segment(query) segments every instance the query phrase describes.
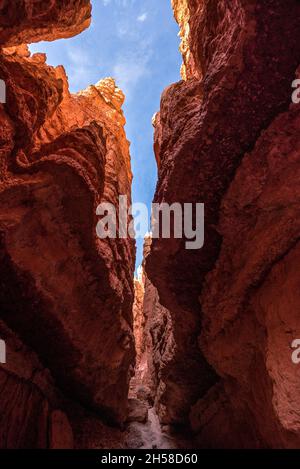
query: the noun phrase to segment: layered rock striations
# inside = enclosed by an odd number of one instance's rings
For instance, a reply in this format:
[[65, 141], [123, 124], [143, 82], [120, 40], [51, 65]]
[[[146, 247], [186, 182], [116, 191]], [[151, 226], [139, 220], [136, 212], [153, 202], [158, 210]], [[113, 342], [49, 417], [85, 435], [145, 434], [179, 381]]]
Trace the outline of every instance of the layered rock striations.
[[[124, 96], [111, 78], [105, 79], [75, 95], [70, 94], [64, 68], [47, 66], [44, 54], [30, 54], [22, 42], [65, 37], [78, 33], [88, 25], [90, 16], [90, 1], [51, 1], [46, 8], [39, 8], [41, 2], [21, 1], [23, 9], [15, 9], [2, 2], [0, 11], [2, 26], [1, 35], [0, 77], [6, 82], [6, 104], [1, 105], [0, 206], [0, 297], [1, 339], [9, 333], [7, 364], [1, 365], [1, 393], [8, 398], [0, 403], [1, 447], [39, 447], [56, 446], [57, 435], [49, 442], [49, 427], [57, 428], [66, 435], [65, 447], [70, 445], [72, 431], [64, 410], [65, 400], [72, 400], [104, 417], [111, 423], [122, 423], [126, 417], [128, 386], [135, 353], [134, 349], [132, 307], [134, 293], [133, 278], [135, 251], [134, 241], [115, 239], [100, 240], [96, 234], [96, 208], [101, 201], [110, 202], [118, 207], [118, 195], [127, 195], [130, 204], [132, 178], [130, 166], [129, 145], [124, 132], [125, 121], [121, 108]], [[7, 404], [15, 391], [18, 401]], [[23, 372], [19, 362], [27, 362], [26, 368]]]
[[171, 313], [173, 325], [179, 329], [175, 343], [185, 337], [181, 355], [192, 349], [197, 350], [196, 363], [204, 362], [214, 370], [215, 376], [207, 383], [207, 367], [195, 372], [200, 382], [206, 383], [198, 393], [198, 399], [189, 399], [190, 420], [200, 445], [214, 447], [299, 447], [299, 406], [296, 389], [300, 370], [292, 363], [290, 344], [297, 336], [299, 328], [297, 317], [299, 302], [296, 285], [299, 280], [298, 266], [299, 214], [299, 106], [291, 103], [292, 86], [300, 60], [300, 40], [299, 33], [300, 4], [296, 0], [263, 2], [243, 0], [213, 2], [206, 0], [173, 0], [175, 13], [180, 23], [184, 55], [183, 80], [167, 88], [162, 95], [160, 111], [155, 119], [155, 151], [160, 173], [154, 202], [205, 202], [205, 244], [201, 250], [185, 250], [185, 240], [154, 239], [146, 264], [147, 275], [158, 291], [160, 301]]

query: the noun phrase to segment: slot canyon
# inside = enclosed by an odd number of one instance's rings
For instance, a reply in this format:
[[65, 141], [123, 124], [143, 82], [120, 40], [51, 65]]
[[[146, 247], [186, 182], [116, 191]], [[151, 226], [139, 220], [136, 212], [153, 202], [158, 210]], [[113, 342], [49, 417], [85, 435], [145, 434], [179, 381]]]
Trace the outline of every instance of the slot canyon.
[[300, 77], [300, 1], [294, 0], [170, 0], [181, 33], [182, 80], [161, 91], [161, 106], [154, 118], [154, 152], [158, 173], [154, 203], [205, 203], [205, 245], [200, 249], [185, 249], [185, 239], [145, 236], [143, 264], [135, 276], [136, 242], [132, 238], [98, 239], [96, 207], [104, 201], [118, 206], [120, 194], [132, 198], [131, 148], [125, 132], [124, 93], [113, 78], [104, 78], [76, 94], [70, 92], [65, 67], [48, 65], [45, 53], [31, 53], [28, 44], [74, 37], [90, 27], [92, 12], [91, 0], [1, 0], [0, 5], [0, 78], [6, 84], [6, 101], [0, 105], [0, 339], [6, 343], [6, 362], [0, 364], [0, 449], [43, 448], [56, 449], [141, 448], [300, 448], [300, 368], [291, 359], [293, 340], [300, 337], [300, 104], [292, 102], [293, 81]]

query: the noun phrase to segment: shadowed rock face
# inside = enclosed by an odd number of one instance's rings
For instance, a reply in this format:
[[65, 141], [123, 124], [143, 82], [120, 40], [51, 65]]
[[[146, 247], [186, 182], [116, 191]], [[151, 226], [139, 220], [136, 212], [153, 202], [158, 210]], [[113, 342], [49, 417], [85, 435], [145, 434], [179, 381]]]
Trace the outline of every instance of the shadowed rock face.
[[[123, 422], [126, 417], [129, 371], [134, 361], [134, 344], [132, 330], [133, 276], [135, 249], [133, 240], [99, 240], [96, 234], [96, 208], [101, 201], [110, 202], [118, 206], [118, 194], [127, 195], [130, 203], [132, 178], [130, 166], [129, 147], [124, 130], [125, 120], [121, 109], [124, 97], [112, 79], [106, 79], [76, 95], [70, 95], [63, 67], [47, 67], [43, 53], [31, 56], [22, 42], [71, 36], [78, 33], [87, 26], [90, 16], [90, 1], [50, 1], [44, 9], [37, 9], [45, 2], [29, 2], [1, 3], [0, 18], [5, 29], [0, 34], [1, 44], [11, 46], [2, 50], [0, 60], [0, 78], [6, 81], [7, 101], [0, 109], [1, 133], [0, 178], [0, 315], [4, 327], [30, 351], [28, 367], [36, 368], [30, 357], [34, 353], [42, 369], [48, 369], [52, 381], [46, 385], [106, 417], [109, 422]], [[12, 447], [13, 436], [7, 439], [4, 427], [20, 433], [20, 440], [15, 440], [14, 446], [55, 446], [58, 440], [65, 441], [53, 432], [52, 443], [46, 440], [46, 430], [51, 420], [58, 433], [69, 424], [66, 417], [59, 413], [63, 403], [45, 395], [43, 388], [28, 374], [26, 385], [21, 374], [11, 363], [11, 347], [9, 343], [7, 365], [1, 365], [1, 392], [9, 396], [17, 385], [19, 400], [12, 413], [4, 412], [7, 402], [1, 398], [0, 410], [1, 426], [4, 436], [0, 435], [2, 447]], [[28, 424], [37, 434], [30, 439], [21, 424], [23, 407], [27, 409]], [[24, 359], [22, 349], [18, 348], [18, 360]], [[66, 437], [65, 445], [70, 446], [70, 438]], [[36, 396], [30, 401], [30, 392]]]
[[[184, 314], [181, 319], [175, 318], [174, 314], [160, 304], [159, 293], [145, 273], [144, 278], [144, 300], [143, 305], [145, 345], [145, 353], [147, 357], [147, 373], [143, 380], [151, 390], [154, 404], [161, 423], [168, 425], [186, 425], [188, 421], [188, 416], [191, 403], [196, 401], [215, 381], [216, 377], [214, 373], [202, 356], [196, 342], [198, 325], [190, 315], [190, 323]], [[144, 247], [144, 264], [150, 252], [152, 239], [146, 237]]]
[[[288, 447], [299, 446], [300, 410], [296, 389], [299, 371], [291, 361], [290, 342], [299, 335], [299, 322], [296, 318], [300, 300], [296, 285], [299, 280], [298, 257], [299, 223], [299, 106], [291, 104], [292, 85], [300, 60], [300, 4], [297, 0], [260, 2], [244, 0], [214, 2], [207, 0], [173, 0], [175, 13], [182, 29], [184, 62], [183, 73], [184, 80], [167, 88], [162, 96], [160, 113], [155, 117], [155, 151], [159, 169], [159, 178], [154, 202], [205, 202], [205, 246], [199, 251], [185, 250], [184, 241], [155, 239], [145, 265], [148, 277], [157, 289], [160, 301], [171, 313], [174, 326], [181, 325], [176, 341], [186, 336], [182, 350], [183, 357], [199, 335], [198, 350], [220, 378], [202, 394], [190, 412], [191, 425], [199, 435], [199, 444], [212, 447], [221, 446]], [[205, 371], [197, 377], [205, 382], [207, 375]]]
[[6, 343], [7, 349], [7, 364], [0, 368], [1, 407], [0, 422], [0, 447], [13, 449], [24, 448], [48, 448], [55, 449], [73, 447], [73, 432], [66, 414], [61, 410], [65, 404], [63, 396], [57, 389], [51, 373], [42, 364], [36, 354], [19, 339], [4, 323], [0, 321], [1, 336]]
[[50, 0], [46, 2], [39, 0], [2, 0], [0, 7], [0, 43], [9, 46], [19, 44], [37, 42], [41, 40], [46, 40], [50, 41], [61, 38], [65, 38], [77, 35], [90, 25], [91, 17], [91, 7], [90, 0]]

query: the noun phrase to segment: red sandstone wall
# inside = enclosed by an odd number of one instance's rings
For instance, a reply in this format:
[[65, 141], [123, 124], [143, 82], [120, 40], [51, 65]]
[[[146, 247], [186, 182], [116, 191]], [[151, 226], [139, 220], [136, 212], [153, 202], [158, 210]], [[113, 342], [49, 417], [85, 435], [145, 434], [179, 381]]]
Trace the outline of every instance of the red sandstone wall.
[[[147, 337], [140, 336], [141, 353], [145, 344], [151, 352], [149, 364], [152, 395], [162, 423], [190, 423], [201, 447], [299, 447], [300, 412], [298, 392], [299, 369], [291, 361], [290, 341], [299, 336], [299, 106], [291, 104], [291, 85], [300, 61], [300, 3], [296, 0], [173, 0], [175, 13], [181, 27], [184, 80], [166, 89], [162, 97], [160, 113], [155, 118], [155, 153], [160, 168], [155, 202], [204, 202], [206, 207], [206, 236], [204, 249], [189, 252], [179, 240], [154, 240], [146, 265], [147, 275], [143, 305]], [[103, 200], [116, 203], [119, 194], [130, 194], [131, 178], [130, 161], [121, 108], [123, 95], [110, 78], [76, 95], [70, 95], [64, 70], [47, 66], [42, 53], [30, 57], [24, 43], [70, 36], [81, 32], [90, 22], [89, 0], [54, 0], [47, 3], [28, 0], [6, 1], [0, 5], [0, 77], [7, 83], [7, 103], [0, 106], [0, 320], [0, 337], [7, 341], [7, 365], [0, 365], [0, 448], [80, 446], [93, 447], [95, 436], [107, 448], [113, 443], [105, 428], [87, 412], [93, 410], [110, 422], [123, 422], [126, 416], [128, 384], [134, 359], [132, 325], [134, 246], [130, 241], [101, 241], [96, 238], [96, 206]], [[122, 437], [118, 432], [113, 436], [121, 443]]]
[[[192, 319], [189, 323], [186, 316], [178, 318], [161, 304], [158, 291], [145, 274], [143, 312], [145, 325], [144, 329], [148, 369], [148, 373], [146, 381], [152, 392], [152, 396], [156, 410], [162, 424], [171, 425], [184, 425], [188, 423], [188, 417], [190, 406], [215, 380], [215, 374], [203, 359], [195, 341], [196, 337], [197, 325]], [[146, 238], [144, 246], [144, 263], [146, 263], [151, 249], [151, 238]]]
[[[186, 250], [181, 240], [154, 240], [146, 264], [148, 277], [157, 289], [161, 303], [170, 310], [175, 329], [178, 325], [180, 330], [175, 340], [183, 356], [192, 345], [218, 375], [213, 386], [209, 382], [196, 403], [194, 399], [189, 400], [191, 422], [201, 446], [220, 447], [297, 447], [300, 443], [300, 409], [297, 395], [298, 369], [291, 361], [290, 342], [299, 335], [299, 270], [298, 266], [299, 214], [299, 151], [300, 107], [291, 103], [292, 85], [300, 59], [300, 3], [295, 0], [280, 1], [220, 0], [173, 0], [175, 12], [182, 29], [184, 61], [183, 74], [185, 80], [168, 87], [162, 95], [160, 112], [155, 119], [155, 151], [159, 169], [159, 179], [154, 202], [205, 202], [205, 247], [198, 251]], [[199, 381], [206, 383], [207, 373], [205, 368], [197, 373]]]
[[[65, 398], [71, 399], [107, 418], [111, 422], [123, 422], [126, 417], [127, 397], [131, 368], [134, 361], [134, 344], [132, 330], [133, 277], [135, 248], [132, 240], [99, 240], [96, 235], [96, 207], [103, 200], [118, 204], [118, 194], [127, 194], [130, 202], [131, 178], [129, 146], [123, 129], [125, 121], [121, 108], [124, 97], [112, 79], [106, 79], [76, 95], [70, 95], [63, 67], [48, 67], [42, 54], [30, 56], [23, 42], [72, 36], [88, 26], [90, 19], [90, 2], [86, 0], [64, 0], [45, 3], [27, 0], [18, 2], [1, 2], [0, 14], [1, 32], [0, 78], [6, 81], [7, 103], [0, 106], [1, 136], [0, 171], [0, 298], [1, 338], [9, 329], [13, 344], [8, 343], [7, 364], [1, 366], [0, 447], [42, 447], [59, 445], [71, 446], [72, 432], [66, 416], [61, 413]], [[21, 344], [14, 353], [14, 341]]]

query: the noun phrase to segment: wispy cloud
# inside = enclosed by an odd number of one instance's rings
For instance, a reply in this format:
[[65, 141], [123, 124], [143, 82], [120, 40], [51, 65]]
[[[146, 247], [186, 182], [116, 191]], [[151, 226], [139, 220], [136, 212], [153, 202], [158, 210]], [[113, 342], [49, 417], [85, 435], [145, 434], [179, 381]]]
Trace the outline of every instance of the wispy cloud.
[[150, 73], [149, 63], [152, 55], [152, 50], [148, 43], [142, 43], [140, 49], [130, 48], [125, 55], [119, 56], [113, 67], [114, 76], [118, 84], [125, 93], [127, 101], [131, 101], [135, 89], [140, 80]]
[[137, 21], [141, 22], [145, 22], [148, 16], [148, 15], [146, 12], [142, 14], [137, 17]]
[[149, 65], [153, 52], [153, 43], [155, 35], [144, 28], [141, 28], [141, 23], [144, 23], [148, 18], [147, 5], [139, 0], [102, 0], [103, 5], [114, 7], [115, 15], [115, 19], [113, 27], [120, 42], [121, 47], [116, 55], [111, 58], [111, 62], [112, 74], [125, 94], [127, 102], [132, 100], [137, 86], [141, 79], [149, 75], [151, 70]]
[[75, 47], [67, 44], [66, 51], [68, 62], [68, 75], [71, 88], [80, 89], [84, 89], [87, 85], [87, 78], [90, 74], [93, 66], [93, 61], [91, 56], [87, 52], [85, 48]]

